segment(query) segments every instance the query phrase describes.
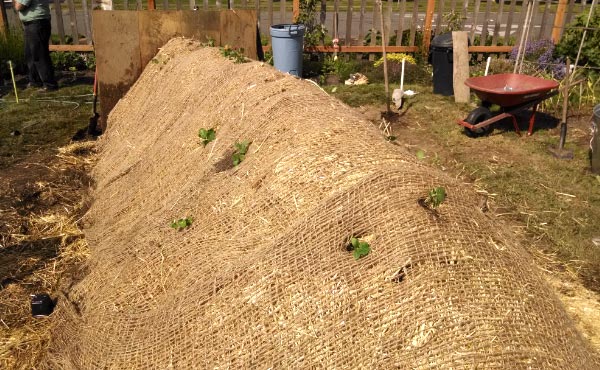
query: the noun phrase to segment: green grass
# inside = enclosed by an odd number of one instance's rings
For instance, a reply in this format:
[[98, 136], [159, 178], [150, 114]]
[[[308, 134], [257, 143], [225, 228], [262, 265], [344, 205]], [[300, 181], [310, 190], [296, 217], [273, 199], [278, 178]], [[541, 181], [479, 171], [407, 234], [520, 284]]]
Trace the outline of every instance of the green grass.
[[[33, 152], [51, 151], [69, 143], [70, 139], [77, 131], [86, 127], [92, 114], [91, 98], [92, 87], [88, 85], [75, 85], [62, 88], [58, 91], [47, 93], [39, 93], [34, 89], [18, 90], [20, 102], [17, 104], [12, 90], [0, 99], [0, 169], [18, 161]], [[3, 92], [7, 92], [8, 87], [3, 87]]]

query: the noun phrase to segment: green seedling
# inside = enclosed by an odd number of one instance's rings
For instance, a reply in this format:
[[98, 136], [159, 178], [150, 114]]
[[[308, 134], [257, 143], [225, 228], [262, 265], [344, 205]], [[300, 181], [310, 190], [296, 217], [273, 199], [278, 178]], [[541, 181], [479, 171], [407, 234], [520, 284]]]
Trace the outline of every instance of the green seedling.
[[233, 62], [237, 64], [244, 63], [248, 62], [247, 58], [243, 55], [244, 51], [244, 49], [243, 48], [237, 49], [231, 48], [230, 46], [226, 45], [225, 46], [220, 48], [221, 54], [225, 57], [233, 61]]
[[234, 166], [238, 165], [244, 160], [251, 142], [247, 141], [244, 141], [240, 142], [236, 142], [235, 145], [236, 150], [235, 151], [232, 157], [233, 162]]
[[198, 135], [202, 140], [202, 144], [205, 146], [209, 143], [215, 140], [216, 134], [215, 130], [211, 128], [207, 130], [202, 128], [201, 130], [200, 128]]
[[426, 156], [424, 151], [422, 150], [418, 150], [416, 154], [416, 156], [419, 160], [423, 160], [425, 157]]
[[429, 191], [428, 195], [426, 199], [426, 203], [435, 209], [439, 206], [445, 201], [446, 197], [446, 192], [444, 187], [435, 187]]
[[170, 227], [178, 230], [178, 231], [186, 228], [190, 226], [191, 226], [192, 222], [193, 221], [191, 217], [184, 217], [186, 218], [181, 218], [177, 220], [174, 220], [170, 225]]
[[368, 255], [371, 251], [370, 246], [367, 242], [359, 241], [359, 239], [355, 237], [351, 237], [350, 240], [350, 244], [351, 246], [350, 250], [352, 250], [354, 259], [357, 260], [363, 257]]

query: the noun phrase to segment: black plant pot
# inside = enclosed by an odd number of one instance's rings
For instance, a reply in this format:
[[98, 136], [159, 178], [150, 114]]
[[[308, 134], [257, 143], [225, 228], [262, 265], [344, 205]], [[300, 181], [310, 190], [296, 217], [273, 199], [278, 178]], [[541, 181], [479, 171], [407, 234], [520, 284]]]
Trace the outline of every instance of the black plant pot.
[[31, 295], [31, 312], [32, 316], [37, 318], [49, 316], [53, 311], [55, 304], [49, 295], [45, 293]]

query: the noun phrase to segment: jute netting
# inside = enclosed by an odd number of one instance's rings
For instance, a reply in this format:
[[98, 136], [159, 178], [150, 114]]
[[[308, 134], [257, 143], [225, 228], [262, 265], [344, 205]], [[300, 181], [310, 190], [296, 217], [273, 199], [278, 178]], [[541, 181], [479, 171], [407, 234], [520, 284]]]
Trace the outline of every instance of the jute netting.
[[[61, 297], [56, 311], [52, 345], [46, 362], [50, 368], [105, 369], [231, 368], [235, 369], [342, 368], [475, 368], [598, 369], [597, 360], [533, 265], [530, 257], [494, 219], [478, 211], [476, 194], [453, 178], [413, 160], [413, 155], [386, 141], [376, 127], [308, 81], [299, 80], [258, 62], [236, 64], [222, 57], [219, 51], [182, 38], [167, 43], [110, 115], [107, 132], [100, 141], [101, 157], [93, 173], [96, 183], [95, 202], [86, 218], [86, 233], [92, 253], [86, 276]], [[444, 186], [448, 196], [436, 215], [417, 201], [435, 186]], [[352, 235], [371, 244], [371, 253], [356, 261], [346, 247]], [[231, 164], [234, 142], [252, 141], [244, 161], [235, 167]], [[215, 128], [216, 140], [203, 147], [197, 135], [199, 128]], [[168, 226], [173, 219], [192, 217], [192, 226], [179, 232]]]

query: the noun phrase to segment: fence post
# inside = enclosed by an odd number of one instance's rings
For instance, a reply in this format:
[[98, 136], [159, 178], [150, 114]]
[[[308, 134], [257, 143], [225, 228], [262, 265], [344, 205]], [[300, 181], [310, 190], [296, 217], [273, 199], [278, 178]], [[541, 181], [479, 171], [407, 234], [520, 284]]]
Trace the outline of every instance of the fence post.
[[298, 0], [293, 0], [293, 22], [291, 23], [296, 23], [300, 14], [300, 1]]
[[8, 25], [8, 21], [5, 7], [4, 0], [0, 1], [0, 34], [4, 35], [8, 35], [9, 28]]
[[564, 19], [565, 11], [567, 6], [568, 0], [560, 0], [556, 11], [552, 33], [552, 41], [556, 44], [559, 42], [562, 34], [564, 23]]
[[148, 10], [155, 10], [156, 8], [155, 0], [148, 0]]
[[428, 53], [431, 40], [432, 27], [432, 23], [435, 6], [435, 0], [428, 0], [427, 5], [425, 21], [424, 28], [423, 45], [423, 49], [421, 50], [422, 54]]

